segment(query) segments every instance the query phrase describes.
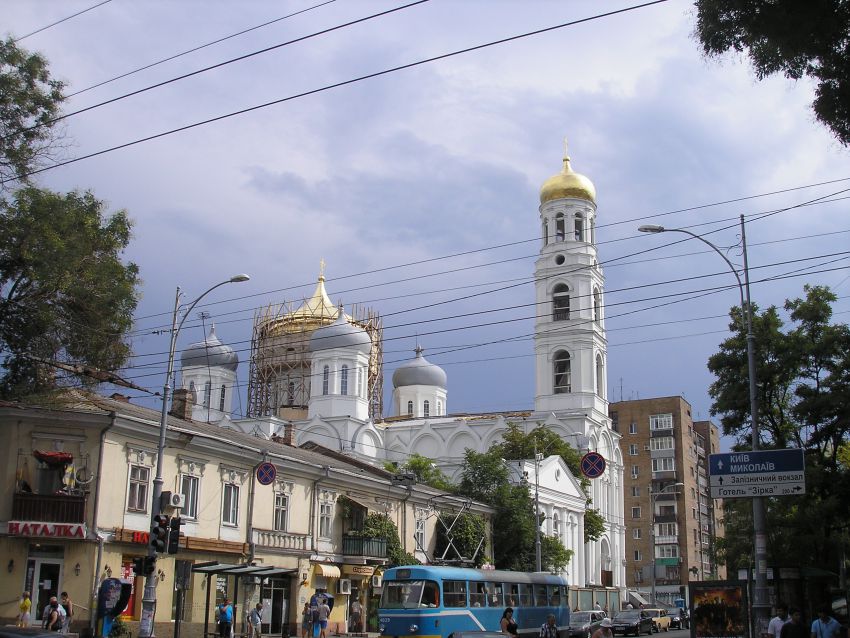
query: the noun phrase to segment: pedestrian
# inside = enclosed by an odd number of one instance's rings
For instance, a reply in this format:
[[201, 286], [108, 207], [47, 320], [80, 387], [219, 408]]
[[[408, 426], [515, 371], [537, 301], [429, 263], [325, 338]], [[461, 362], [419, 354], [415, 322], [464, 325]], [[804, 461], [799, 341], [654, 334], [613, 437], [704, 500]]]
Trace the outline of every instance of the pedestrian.
[[63, 591], [61, 594], [60, 604], [65, 611], [65, 615], [63, 619], [63, 627], [61, 633], [65, 634], [69, 633], [71, 623], [73, 614], [73, 604], [67, 592]]
[[830, 616], [831, 609], [829, 605], [825, 605], [819, 609], [819, 617], [811, 624], [811, 638], [839, 638], [841, 631], [841, 626], [835, 619]]
[[301, 614], [301, 638], [310, 638], [312, 635], [312, 615], [309, 602], [305, 602]]
[[251, 628], [248, 638], [261, 638], [262, 611], [263, 607], [261, 603], [257, 603], [250, 613], [248, 619]]
[[514, 621], [513, 616], [514, 611], [512, 607], [507, 607], [503, 613], [500, 622], [500, 627], [501, 633], [514, 638], [518, 638], [518, 624]]
[[596, 601], [594, 606], [595, 610], [600, 611], [602, 611], [602, 607], [600, 603], [597, 601]]
[[225, 597], [224, 601], [218, 606], [218, 629], [220, 638], [230, 638], [233, 618], [233, 608], [228, 597]]
[[318, 612], [320, 632], [319, 638], [326, 638], [326, 631], [328, 624], [328, 618], [330, 614], [330, 609], [324, 596], [319, 599]]
[[53, 595], [49, 600], [48, 604], [43, 611], [42, 616], [42, 627], [48, 631], [55, 632], [61, 632], [63, 624], [64, 609], [60, 605], [58, 599]]
[[558, 629], [556, 623], [556, 619], [555, 615], [551, 613], [547, 615], [547, 621], [542, 626], [540, 630], [539, 638], [558, 638]]
[[807, 629], [802, 620], [802, 615], [799, 608], [791, 607], [789, 610], [790, 614], [789, 621], [783, 625], [781, 629], [780, 638], [809, 638], [807, 635]]
[[782, 626], [789, 621], [787, 605], [785, 603], [779, 602], [776, 606], [776, 615], [769, 622], [767, 632], [770, 638], [780, 638]]
[[362, 606], [358, 598], [354, 598], [351, 604], [351, 632], [362, 632], [361, 620], [362, 618]]
[[593, 633], [591, 638], [613, 638], [612, 629], [612, 622], [610, 618], [607, 617], [602, 620], [598, 629]]
[[23, 591], [19, 605], [19, 613], [16, 625], [18, 627], [29, 627], [31, 620], [31, 611], [32, 603], [29, 591]]
[[628, 604], [627, 602], [626, 608], [627, 610], [631, 610], [635, 608], [634, 607], [632, 603], [630, 601]]

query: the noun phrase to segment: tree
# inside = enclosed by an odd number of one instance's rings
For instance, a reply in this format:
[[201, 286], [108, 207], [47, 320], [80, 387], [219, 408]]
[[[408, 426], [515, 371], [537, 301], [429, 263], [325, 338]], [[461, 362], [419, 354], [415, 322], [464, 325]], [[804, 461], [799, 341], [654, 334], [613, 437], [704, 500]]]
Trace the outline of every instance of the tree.
[[697, 34], [705, 55], [718, 56], [730, 50], [741, 53], [746, 52], [759, 80], [781, 71], [787, 78], [797, 80], [809, 75], [817, 83], [813, 108], [817, 119], [827, 127], [843, 145], [850, 145], [850, 46], [847, 35], [850, 30], [850, 7], [847, 0], [813, 0], [807, 3], [796, 0], [697, 0]]
[[425, 484], [440, 490], [449, 492], [453, 490], [452, 484], [442, 471], [435, 465], [431, 459], [415, 453], [413, 453], [404, 464], [399, 464], [392, 462], [385, 463], [385, 469], [392, 472], [412, 473], [416, 478], [417, 483]]
[[63, 92], [64, 83], [51, 78], [45, 58], [20, 48], [9, 38], [0, 41], [0, 193], [8, 189], [8, 185], [18, 176], [28, 173], [39, 165], [40, 161], [49, 155], [57, 140], [54, 120], [59, 114], [61, 106], [65, 99]]
[[106, 216], [105, 204], [89, 192], [62, 194], [28, 186], [16, 192], [11, 203], [0, 202], [0, 350], [4, 357], [4, 370], [0, 382], [0, 397], [17, 398], [46, 391], [62, 385], [66, 380], [56, 370], [34, 362], [27, 354], [50, 360], [81, 362], [105, 370], [115, 370], [125, 362], [130, 352], [127, 335], [137, 303], [138, 268], [134, 263], [123, 264], [120, 257], [131, 238], [131, 223], [124, 210]]
[[455, 550], [449, 549], [449, 536], [445, 526], [437, 522], [436, 537], [434, 555], [435, 559], [445, 556], [446, 560], [465, 559], [471, 559], [475, 556], [473, 563], [477, 568], [484, 564], [485, 558], [485, 544], [481, 541], [486, 540], [486, 524], [484, 518], [480, 515], [467, 512], [459, 514], [445, 510], [440, 515], [442, 521], [447, 525], [451, 525], [451, 544]]
[[388, 566], [413, 565], [419, 564], [418, 560], [410, 554], [403, 551], [399, 536], [398, 529], [394, 522], [386, 515], [374, 512], [369, 512], [366, 517], [362, 529], [355, 532], [349, 532], [350, 535], [368, 538], [381, 538], [387, 541], [387, 557], [389, 562]]

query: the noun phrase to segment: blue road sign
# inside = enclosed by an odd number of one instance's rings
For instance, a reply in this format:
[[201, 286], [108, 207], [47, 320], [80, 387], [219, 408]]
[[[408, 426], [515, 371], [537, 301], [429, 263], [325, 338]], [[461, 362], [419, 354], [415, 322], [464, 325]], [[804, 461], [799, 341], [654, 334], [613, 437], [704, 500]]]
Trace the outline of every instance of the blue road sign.
[[735, 498], [742, 497], [796, 495], [805, 493], [805, 467], [803, 449], [780, 449], [711, 454], [709, 458], [709, 479], [712, 498]]
[[600, 477], [604, 473], [606, 466], [606, 462], [603, 456], [597, 452], [592, 451], [585, 454], [581, 459], [580, 468], [583, 474], [588, 478], [592, 479]]
[[268, 462], [264, 462], [259, 465], [256, 472], [258, 482], [262, 485], [268, 485], [274, 482], [276, 475], [276, 468], [274, 464]]

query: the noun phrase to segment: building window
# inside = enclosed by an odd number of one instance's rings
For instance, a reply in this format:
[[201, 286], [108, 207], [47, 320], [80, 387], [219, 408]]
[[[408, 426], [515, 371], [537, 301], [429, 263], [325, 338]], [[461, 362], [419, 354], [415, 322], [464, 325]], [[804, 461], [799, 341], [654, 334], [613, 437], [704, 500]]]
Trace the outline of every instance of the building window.
[[629, 426], [629, 434], [637, 434], [637, 423], [635, 422], [631, 422]]
[[441, 401], [438, 400], [436, 404], [436, 413], [437, 417], [442, 415], [442, 405]]
[[565, 237], [565, 221], [563, 213], [558, 213], [555, 218], [555, 235], [556, 241], [560, 242], [564, 241]]
[[632, 498], [633, 497], [639, 497], [640, 495], [640, 487], [638, 486], [632, 486], [631, 491]]
[[672, 413], [666, 414], [658, 414], [649, 416], [650, 422], [650, 429], [652, 430], [673, 429], [673, 422]]
[[329, 395], [329, 380], [330, 370], [328, 364], [323, 367], [322, 395]]
[[194, 381], [190, 381], [189, 386], [189, 391], [192, 395], [192, 402], [195, 404], [199, 403], [198, 402], [197, 398], [196, 387]]
[[632, 468], [632, 476], [633, 478], [637, 478], [639, 474], [639, 468], [637, 465], [633, 465]]
[[130, 465], [130, 475], [128, 491], [128, 495], [127, 510], [131, 512], [147, 512], [147, 501], [150, 473], [150, 468], [138, 465]]
[[633, 539], [637, 540], [641, 539], [641, 529], [639, 528], [634, 528], [633, 531]]
[[276, 492], [274, 496], [274, 531], [286, 531], [288, 523], [289, 499], [288, 493]]
[[673, 457], [664, 457], [662, 458], [656, 458], [652, 459], [652, 468], [653, 472], [660, 472], [675, 471], [675, 461]]
[[642, 555], [640, 550], [634, 550], [634, 560], [639, 563], [642, 559]]
[[364, 397], [363, 390], [364, 370], [355, 369], [355, 371], [357, 382], [357, 396], [362, 398]]
[[426, 399], [423, 403], [423, 414], [426, 419], [430, 416], [430, 402]]
[[660, 505], [659, 508], [659, 516], [676, 516], [676, 505]]
[[641, 508], [639, 507], [633, 507], [631, 508], [632, 518], [635, 519], [640, 519], [641, 515]]
[[562, 350], [555, 353], [554, 360], [554, 394], [571, 393], [571, 379], [570, 356], [568, 352]]
[[232, 483], [225, 483], [223, 489], [222, 523], [229, 525], [238, 525], [239, 493], [239, 487]]
[[333, 503], [324, 500], [320, 505], [319, 535], [323, 538], [331, 538], [333, 507]]
[[560, 526], [560, 520], [559, 516], [556, 512], [553, 516], [553, 537], [560, 538], [561, 531]]
[[414, 412], [414, 406], [413, 401], [408, 401], [407, 406], [407, 410], [408, 416], [413, 416]]
[[545, 247], [548, 243], [548, 220], [544, 218], [542, 226], [542, 232], [543, 246]]
[[604, 367], [603, 359], [601, 354], [597, 354], [596, 359], [596, 392], [599, 397], [605, 398], [605, 390]]
[[570, 316], [570, 302], [569, 289], [566, 284], [560, 283], [554, 287], [552, 295], [553, 311], [553, 321], [562, 321], [569, 320]]
[[636, 444], [630, 444], [629, 447], [629, 454], [630, 456], [634, 456], [638, 455], [638, 445]]
[[584, 222], [583, 218], [580, 214], [576, 214], [574, 220], [574, 235], [576, 241], [584, 241]]
[[226, 387], [226, 385], [222, 385], [221, 388], [219, 402], [219, 411], [223, 412], [225, 409]]
[[211, 381], [206, 381], [204, 388], [204, 399], [203, 406], [206, 408], [210, 408], [211, 404], [212, 385]]
[[657, 532], [659, 536], [678, 536], [677, 523], [658, 523], [657, 526]]
[[595, 244], [595, 218], [591, 218], [590, 221], [590, 241]]
[[180, 493], [184, 496], [185, 502], [180, 515], [193, 519], [197, 519], [198, 509], [199, 483], [199, 478], [185, 473], [181, 477], [181, 488]]
[[663, 437], [653, 437], [651, 440], [651, 450], [665, 450], [674, 448], [674, 438], [671, 436], [665, 436]]
[[599, 289], [595, 287], [593, 291], [593, 319], [598, 325], [601, 321], [601, 294]]
[[423, 552], [426, 551], [425, 540], [425, 518], [417, 518], [415, 522], [415, 527], [414, 538], [416, 545], [416, 549]]
[[695, 521], [697, 518], [697, 512], [696, 508], [692, 508], [692, 517]]
[[674, 544], [665, 544], [657, 546], [656, 553], [657, 557], [662, 558], [675, 558], [679, 556], [679, 549], [678, 545]]
[[348, 374], [349, 370], [348, 365], [343, 364], [341, 368], [340, 390], [340, 394], [344, 396], [348, 394]]

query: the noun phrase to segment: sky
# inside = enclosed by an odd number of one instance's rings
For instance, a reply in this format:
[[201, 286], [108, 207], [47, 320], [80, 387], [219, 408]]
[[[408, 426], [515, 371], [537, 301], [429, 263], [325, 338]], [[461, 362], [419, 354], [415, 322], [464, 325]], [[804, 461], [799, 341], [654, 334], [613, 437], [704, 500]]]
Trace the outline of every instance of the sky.
[[[850, 192], [850, 156], [812, 116], [813, 84], [775, 76], [759, 82], [742, 55], [705, 59], [694, 36], [695, 10], [690, 2], [675, 0], [588, 20], [593, 16], [635, 6], [622, 1], [430, 0], [235, 62], [70, 116], [61, 123], [66, 140], [61, 160], [69, 160], [273, 101], [267, 106], [44, 171], [35, 179], [54, 190], [90, 189], [113, 210], [126, 209], [134, 222], [134, 238], [124, 257], [139, 265], [143, 282], [132, 341], [134, 356], [122, 375], [153, 392], [163, 387], [168, 335], [156, 332], [168, 323], [177, 285], [190, 301], [212, 285], [244, 271], [251, 281], [220, 287], [199, 305], [211, 318], [188, 317], [177, 350], [201, 339], [208, 323], [240, 353], [238, 414], [245, 409], [252, 318], [257, 308], [310, 295], [324, 259], [327, 291], [334, 301], [371, 307], [384, 317], [385, 415], [390, 416], [391, 370], [410, 357], [417, 340], [448, 374], [448, 412], [486, 412], [529, 409], [534, 403], [532, 267], [539, 248], [539, 186], [560, 168], [566, 136], [573, 169], [592, 179], [597, 191], [597, 246], [604, 273], [610, 400], [681, 395], [691, 403], [694, 418], [709, 419], [711, 377], [705, 363], [728, 333], [728, 309], [740, 299], [733, 275], [718, 254], [681, 234], [646, 235], [636, 231], [640, 224], [661, 224], [705, 235], [736, 265], [742, 265], [739, 215], [745, 215], [753, 301], [763, 308], [802, 295], [804, 284], [828, 285], [837, 292], [836, 320], [846, 322], [850, 304], [850, 219], [845, 213]], [[199, 2], [114, 0], [20, 40], [19, 45], [46, 55], [53, 75], [67, 83], [67, 114], [219, 63], [398, 7], [405, 3], [362, 0]], [[18, 38], [95, 4], [94, 0], [5, 0], [3, 30]], [[575, 24], [358, 81], [351, 80], [472, 47], [580, 20]], [[88, 87], [271, 20], [275, 22], [94, 88]], [[157, 407], [158, 398], [135, 392], [138, 403]]]

